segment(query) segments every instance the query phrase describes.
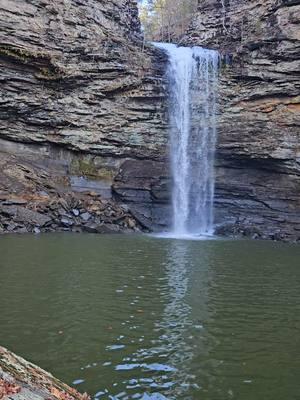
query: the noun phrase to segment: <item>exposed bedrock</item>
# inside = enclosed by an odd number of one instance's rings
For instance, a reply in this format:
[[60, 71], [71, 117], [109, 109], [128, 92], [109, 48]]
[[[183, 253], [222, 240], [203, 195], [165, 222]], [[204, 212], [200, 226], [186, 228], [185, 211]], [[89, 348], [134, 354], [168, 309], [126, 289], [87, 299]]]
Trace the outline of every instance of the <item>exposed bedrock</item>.
[[224, 232], [242, 232], [250, 235], [284, 239], [299, 240], [300, 236], [300, 37], [300, 0], [295, 0], [201, 0], [193, 23], [185, 39], [185, 43], [216, 48], [224, 55], [220, 81], [219, 138], [217, 154], [216, 216], [218, 223], [226, 224], [218, 230]]
[[91, 400], [91, 397], [86, 394], [81, 394], [74, 389], [63, 383], [49, 373], [11, 352], [5, 348], [0, 346], [0, 399], [21, 400]]
[[[91, 192], [111, 201], [126, 204], [130, 213], [138, 219], [142, 227], [160, 230], [170, 222], [170, 183], [167, 151], [167, 105], [164, 75], [166, 58], [163, 53], [142, 43], [135, 0], [27, 0], [9, 0], [0, 4], [0, 158], [2, 162], [0, 172], [0, 191], [5, 203], [8, 194], [33, 199], [35, 195], [45, 191], [55, 199], [67, 191], [72, 198]], [[219, 137], [216, 164], [216, 220], [222, 233], [240, 233], [257, 237], [300, 240], [300, 98], [299, 85], [300, 1], [268, 0], [201, 0], [195, 19], [185, 39], [185, 44], [195, 44], [219, 49], [227, 61], [222, 67], [220, 82]], [[51, 183], [50, 190], [30, 177], [44, 175]], [[22, 168], [29, 169], [24, 182]]]
[[[40, 168], [50, 175], [50, 179], [62, 176], [66, 185], [75, 192], [90, 190], [129, 204], [144, 226], [152, 226], [152, 215], [160, 224], [162, 211], [154, 203], [162, 204], [166, 202], [161, 193], [157, 193], [157, 187], [165, 185], [165, 167], [167, 134], [165, 118], [166, 106], [163, 76], [166, 57], [156, 50], [144, 45], [140, 31], [136, 0], [58, 0], [54, 2], [50, 0], [12, 0], [0, 3], [1, 24], [0, 45], [0, 152], [13, 156], [25, 164]], [[0, 182], [8, 178], [0, 170]], [[18, 191], [18, 187], [12, 187], [10, 191]]]

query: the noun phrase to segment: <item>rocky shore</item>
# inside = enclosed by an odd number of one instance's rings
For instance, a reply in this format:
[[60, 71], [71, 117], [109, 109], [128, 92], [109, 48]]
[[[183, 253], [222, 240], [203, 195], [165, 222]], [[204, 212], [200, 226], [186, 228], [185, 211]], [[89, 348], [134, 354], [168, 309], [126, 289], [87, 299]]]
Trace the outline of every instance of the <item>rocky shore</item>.
[[91, 398], [86, 394], [81, 394], [74, 389], [63, 383], [54, 377], [49, 373], [0, 346], [0, 399], [3, 400], [87, 400]]
[[117, 203], [112, 199], [106, 199], [96, 192], [90, 191], [77, 192], [73, 191], [68, 183], [69, 178], [65, 177], [63, 183], [60, 176], [50, 175], [49, 171], [38, 168], [16, 159], [10, 155], [0, 153], [0, 233], [26, 233], [55, 232], [74, 232], [107, 233], [136, 232], [143, 229], [129, 211], [127, 206]]

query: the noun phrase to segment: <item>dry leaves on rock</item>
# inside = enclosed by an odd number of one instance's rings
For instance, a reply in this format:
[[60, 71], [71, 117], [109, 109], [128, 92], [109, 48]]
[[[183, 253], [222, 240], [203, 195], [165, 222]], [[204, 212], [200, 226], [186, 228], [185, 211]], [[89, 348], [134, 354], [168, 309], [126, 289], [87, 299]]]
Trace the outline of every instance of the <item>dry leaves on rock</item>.
[[4, 399], [6, 396], [18, 393], [21, 391], [21, 387], [13, 383], [11, 383], [3, 379], [0, 379], [0, 399]]
[[54, 387], [51, 388], [51, 393], [56, 399], [61, 400], [90, 400], [90, 396], [89, 395], [85, 393], [81, 395], [74, 390], [74, 392], [76, 392], [73, 397], [71, 394], [70, 394], [64, 391], [62, 391]]

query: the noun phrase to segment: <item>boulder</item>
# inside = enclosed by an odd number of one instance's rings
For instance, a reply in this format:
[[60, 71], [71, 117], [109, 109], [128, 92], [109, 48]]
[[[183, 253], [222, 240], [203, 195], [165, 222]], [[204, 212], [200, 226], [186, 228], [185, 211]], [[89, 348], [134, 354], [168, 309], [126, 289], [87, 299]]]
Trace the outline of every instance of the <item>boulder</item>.
[[63, 383], [49, 373], [2, 347], [0, 347], [0, 399], [23, 400], [60, 400], [64, 399], [69, 400], [88, 400], [91, 398], [86, 394], [81, 394], [72, 388]]
[[91, 214], [89, 212], [85, 212], [81, 214], [80, 217], [82, 220], [86, 222], [87, 221], [91, 218]]

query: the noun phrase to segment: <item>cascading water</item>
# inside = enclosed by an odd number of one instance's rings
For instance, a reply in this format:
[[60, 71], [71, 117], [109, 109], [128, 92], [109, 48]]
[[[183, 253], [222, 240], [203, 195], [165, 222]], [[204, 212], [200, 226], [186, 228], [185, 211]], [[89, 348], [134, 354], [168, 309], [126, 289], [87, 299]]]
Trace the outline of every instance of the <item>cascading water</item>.
[[214, 158], [217, 132], [216, 127], [216, 98], [218, 77], [219, 55], [217, 51], [205, 49], [200, 47], [178, 47], [174, 44], [160, 43], [155, 43], [155, 46], [166, 51], [169, 57], [168, 77], [170, 89], [170, 125], [171, 147], [171, 165], [173, 180], [173, 234], [178, 236], [185, 235], [213, 235], [214, 166]]

